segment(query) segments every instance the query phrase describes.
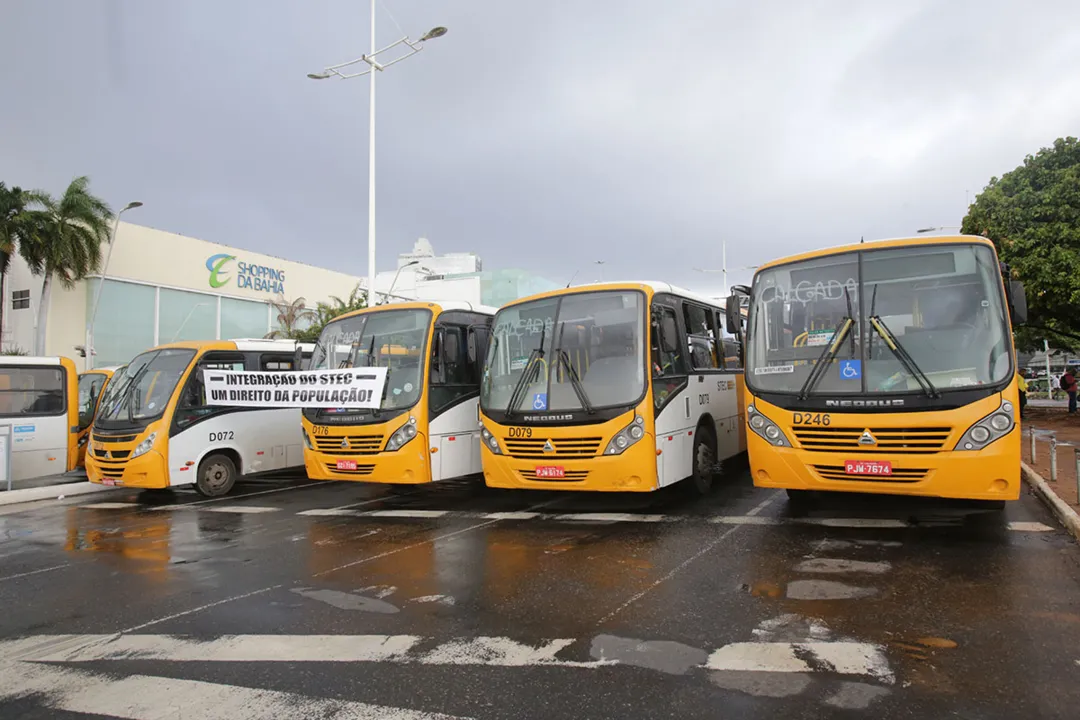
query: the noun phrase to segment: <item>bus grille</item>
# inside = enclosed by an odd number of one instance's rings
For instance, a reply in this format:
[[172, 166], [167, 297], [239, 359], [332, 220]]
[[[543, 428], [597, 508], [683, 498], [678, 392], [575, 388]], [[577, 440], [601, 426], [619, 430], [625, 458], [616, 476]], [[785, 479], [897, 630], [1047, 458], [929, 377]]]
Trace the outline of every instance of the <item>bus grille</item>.
[[891, 476], [883, 476], [852, 475], [845, 472], [844, 466], [812, 465], [813, 469], [825, 480], [838, 481], [882, 482], [903, 483], [918, 482], [925, 478], [930, 469], [924, 468], [893, 468]]
[[[518, 458], [577, 458], [594, 457], [598, 452], [602, 438], [598, 437], [550, 438], [512, 438], [504, 437], [503, 440], [511, 457]], [[550, 452], [545, 452], [544, 447], [549, 441], [554, 449]]]
[[368, 435], [329, 436], [317, 436], [312, 438], [317, 451], [339, 456], [369, 455], [378, 453], [382, 450], [384, 434], [370, 434]]
[[112, 450], [105, 448], [94, 450], [94, 457], [100, 460], [122, 460], [128, 458], [132, 450]]
[[108, 443], [125, 443], [134, 442], [138, 436], [137, 434], [119, 435], [102, 435], [94, 432], [91, 438], [91, 442]]
[[329, 472], [342, 475], [361, 476], [371, 475], [374, 472], [375, 464], [357, 465], [355, 469], [341, 469], [337, 467], [336, 463], [327, 463], [326, 467]]
[[120, 479], [123, 475], [127, 462], [126, 460], [98, 460], [97, 466], [102, 476], [106, 478], [115, 479]]
[[525, 481], [540, 482], [580, 482], [585, 480], [588, 474], [589, 470], [565, 470], [565, 476], [561, 478], [542, 477], [544, 478], [537, 477], [535, 470], [522, 470], [518, 472]]
[[[943, 449], [952, 429], [947, 427], [909, 428], [850, 428], [798, 426], [792, 430], [801, 447], [808, 450], [827, 452], [871, 453], [928, 454], [939, 452]], [[877, 442], [872, 445], [862, 445], [858, 441], [866, 429], [873, 435]]]

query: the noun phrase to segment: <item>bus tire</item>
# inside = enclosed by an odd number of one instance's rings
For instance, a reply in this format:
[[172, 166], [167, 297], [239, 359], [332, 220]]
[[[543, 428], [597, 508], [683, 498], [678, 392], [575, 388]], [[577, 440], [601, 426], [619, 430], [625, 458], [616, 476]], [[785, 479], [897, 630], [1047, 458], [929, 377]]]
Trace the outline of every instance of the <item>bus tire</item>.
[[712, 490], [717, 461], [716, 439], [711, 431], [704, 425], [699, 425], [696, 433], [693, 451], [693, 469], [691, 479], [692, 489], [699, 495], [706, 495]]
[[206, 497], [217, 497], [225, 495], [235, 486], [237, 471], [234, 461], [228, 456], [220, 453], [214, 453], [203, 459], [199, 466], [195, 486], [197, 492]]
[[786, 489], [789, 504], [796, 507], [806, 507], [812, 504], [817, 497], [816, 493], [810, 490], [794, 489]]

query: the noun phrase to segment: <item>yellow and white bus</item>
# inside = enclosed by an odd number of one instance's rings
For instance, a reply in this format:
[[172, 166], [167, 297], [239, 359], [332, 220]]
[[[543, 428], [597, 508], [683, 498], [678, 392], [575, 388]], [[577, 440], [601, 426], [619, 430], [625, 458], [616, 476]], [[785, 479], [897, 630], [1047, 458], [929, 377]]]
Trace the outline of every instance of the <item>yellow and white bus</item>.
[[[727, 306], [748, 292], [750, 301], [745, 341], [750, 464], [755, 486], [787, 489], [793, 499], [806, 499], [809, 491], [845, 491], [933, 496], [1002, 502], [1017, 498], [1020, 490], [1020, 438], [1014, 345], [1010, 322], [1024, 323], [1027, 305], [1022, 284], [1010, 280], [990, 241], [972, 235], [898, 239], [830, 248], [773, 261], [758, 268], [751, 288], [738, 288]], [[733, 316], [727, 329], [738, 329]]]
[[80, 435], [89, 425], [92, 418], [80, 418], [77, 393], [78, 382], [74, 361], [65, 357], [1, 356], [0, 361], [0, 425], [11, 425], [11, 478], [16, 481], [64, 473], [77, 468]]
[[477, 408], [481, 368], [495, 309], [460, 301], [395, 303], [347, 313], [326, 324], [315, 347], [310, 370], [362, 367], [389, 368], [379, 409], [343, 409], [309, 408], [303, 409], [304, 454], [308, 476], [314, 479], [357, 481], [397, 484], [420, 484], [480, 474], [481, 468]]
[[743, 376], [733, 338], [723, 338], [724, 310], [721, 304], [662, 282], [588, 284], [540, 294], [512, 302], [498, 311], [485, 366], [480, 398], [485, 482], [491, 487], [610, 491], [652, 491], [689, 478], [689, 486], [702, 494], [710, 490], [718, 464], [745, 451], [745, 429], [740, 417]]
[[299, 468], [304, 464], [299, 408], [250, 408], [209, 405], [206, 396], [202, 370], [297, 371], [312, 348], [289, 340], [234, 340], [230, 341], [182, 342], [165, 345], [143, 352], [112, 377], [95, 418], [86, 459], [86, 471], [91, 482], [156, 490], [192, 484], [199, 493], [209, 497], [227, 494], [241, 476]]
[[78, 396], [79, 430], [77, 438], [78, 455], [77, 460], [77, 467], [85, 467], [85, 456], [93, 419], [96, 415], [101, 400], [111, 378], [122, 366], [115, 366], [90, 369], [78, 375]]

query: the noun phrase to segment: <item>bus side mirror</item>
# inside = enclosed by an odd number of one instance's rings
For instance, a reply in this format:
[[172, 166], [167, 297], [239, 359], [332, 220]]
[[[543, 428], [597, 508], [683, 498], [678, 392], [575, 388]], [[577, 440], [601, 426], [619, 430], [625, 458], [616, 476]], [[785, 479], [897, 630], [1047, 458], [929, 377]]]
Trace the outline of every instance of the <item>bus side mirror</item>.
[[666, 353], [671, 353], [678, 352], [680, 348], [678, 346], [676, 340], [678, 333], [676, 322], [674, 316], [669, 313], [664, 313], [661, 318], [661, 341], [663, 349]]
[[444, 358], [447, 364], [457, 364], [460, 360], [461, 351], [459, 334], [455, 332], [444, 334], [443, 338]]
[[443, 383], [443, 364], [442, 360], [444, 336], [444, 330], [441, 328], [437, 328], [434, 333], [431, 358], [432, 381], [436, 383]]
[[478, 354], [478, 342], [476, 330], [470, 328], [468, 332], [467, 341], [467, 358], [469, 363], [475, 363], [477, 360]]
[[1025, 324], [1027, 321], [1027, 312], [1026, 291], [1022, 282], [1015, 280], [1010, 280], [1008, 285], [1009, 295], [1010, 313], [1012, 324], [1016, 325]]
[[302, 369], [303, 355], [301, 347], [297, 345], [294, 351], [292, 365], [292, 370], [298, 370]]
[[740, 296], [733, 293], [727, 298], [725, 310], [726, 329], [729, 334], [733, 335], [737, 335], [741, 329], [741, 319]]

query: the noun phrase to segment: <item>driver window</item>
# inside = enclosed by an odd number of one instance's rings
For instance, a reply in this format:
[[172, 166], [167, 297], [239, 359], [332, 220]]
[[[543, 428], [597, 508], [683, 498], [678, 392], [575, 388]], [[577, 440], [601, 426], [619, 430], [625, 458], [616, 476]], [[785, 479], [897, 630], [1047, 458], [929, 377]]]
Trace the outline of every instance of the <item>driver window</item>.
[[658, 409], [664, 405], [668, 399], [684, 382], [687, 375], [685, 349], [689, 346], [686, 337], [679, 332], [674, 309], [666, 306], [655, 306], [651, 326], [650, 363], [652, 367], [654, 406]]
[[243, 359], [235, 354], [217, 353], [208, 353], [199, 360], [189, 376], [179, 400], [175, 417], [176, 424], [181, 427], [191, 424], [197, 420], [224, 411], [226, 407], [207, 404], [203, 374], [203, 370], [230, 370], [241, 371], [245, 369]]

